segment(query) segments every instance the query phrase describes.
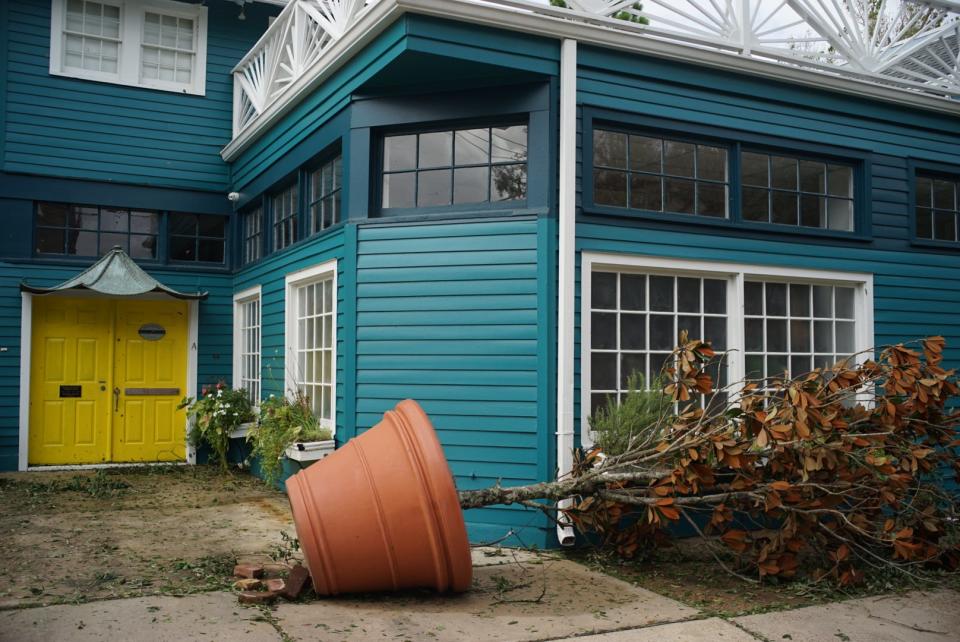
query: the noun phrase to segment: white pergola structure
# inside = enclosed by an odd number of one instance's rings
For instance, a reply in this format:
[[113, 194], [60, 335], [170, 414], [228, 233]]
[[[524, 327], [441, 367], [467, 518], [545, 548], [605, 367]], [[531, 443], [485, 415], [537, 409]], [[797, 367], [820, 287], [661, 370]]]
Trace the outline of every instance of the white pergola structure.
[[[634, 0], [566, 0], [566, 7], [552, 7], [547, 0], [441, 0], [449, 4], [472, 4], [522, 16], [536, 15], [565, 23], [580, 23], [644, 39], [684, 45], [855, 80], [949, 100], [960, 100], [960, 0], [645, 0], [640, 10]], [[305, 76], [316, 75], [326, 59], [333, 59], [338, 43], [357, 26], [370, 30], [369, 14], [388, 4], [398, 11], [418, 3], [401, 0], [291, 0], [273, 24], [233, 70], [235, 98], [233, 131], [235, 138], [304, 84]], [[435, 13], [441, 13], [440, 0], [433, 1]], [[645, 17], [648, 25], [628, 18]]]

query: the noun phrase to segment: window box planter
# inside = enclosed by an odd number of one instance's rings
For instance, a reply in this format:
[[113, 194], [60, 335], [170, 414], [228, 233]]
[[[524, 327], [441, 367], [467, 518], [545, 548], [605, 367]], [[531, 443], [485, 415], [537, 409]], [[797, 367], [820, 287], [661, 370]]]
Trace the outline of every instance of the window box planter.
[[230, 434], [230, 439], [241, 439], [245, 438], [250, 429], [256, 426], [256, 421], [244, 423], [239, 425], [239, 427]]
[[330, 440], [294, 443], [286, 449], [285, 455], [289, 459], [303, 464], [310, 463], [321, 459], [327, 456], [333, 452], [335, 448], [335, 441], [331, 438]]

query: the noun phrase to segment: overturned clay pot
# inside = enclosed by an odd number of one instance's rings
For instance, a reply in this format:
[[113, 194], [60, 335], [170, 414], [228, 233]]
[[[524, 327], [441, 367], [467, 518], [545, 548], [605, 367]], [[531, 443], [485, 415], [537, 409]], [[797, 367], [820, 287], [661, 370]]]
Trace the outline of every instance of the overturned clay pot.
[[405, 400], [385, 414], [382, 421], [321, 461], [289, 478], [286, 484], [300, 545], [316, 591], [319, 595], [421, 588], [460, 592], [469, 589], [472, 577], [470, 548], [454, 482], [441, 447], [428, 416], [414, 400]]

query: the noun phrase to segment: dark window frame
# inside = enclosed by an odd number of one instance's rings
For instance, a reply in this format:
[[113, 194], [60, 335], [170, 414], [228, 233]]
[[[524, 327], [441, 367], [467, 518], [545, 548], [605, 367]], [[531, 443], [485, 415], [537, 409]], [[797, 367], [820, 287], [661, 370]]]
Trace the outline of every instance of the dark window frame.
[[[266, 196], [269, 225], [269, 254], [282, 251], [294, 245], [303, 239], [302, 222], [302, 215], [304, 195], [303, 186], [304, 182], [301, 178], [302, 169], [298, 169], [293, 178], [282, 182], [271, 189]], [[281, 219], [277, 220], [277, 199], [282, 195], [286, 195], [291, 189], [295, 191], [290, 201], [293, 211]], [[282, 245], [278, 245], [278, 230], [289, 221], [290, 222], [291, 232], [291, 238]]]
[[[911, 245], [928, 248], [937, 248], [947, 250], [955, 250], [960, 249], [960, 229], [958, 229], [958, 240], [953, 241], [922, 237], [917, 234], [917, 188], [918, 178], [923, 175], [935, 178], [939, 176], [960, 184], [960, 166], [951, 164], [927, 161], [910, 158], [907, 164], [908, 196], [907, 200], [908, 214], [909, 237]], [[960, 209], [960, 192], [956, 195], [958, 209]], [[956, 223], [960, 228], [960, 220]]]
[[[226, 266], [228, 262], [230, 216], [180, 211], [167, 212], [166, 221], [166, 261], [172, 265], [189, 265]], [[216, 236], [200, 233], [200, 218], [196, 220], [195, 232], [191, 234], [173, 233], [173, 219], [178, 216], [204, 217], [222, 220], [222, 236]], [[190, 238], [194, 239], [194, 259], [173, 259], [173, 247], [175, 238], [183, 239]], [[204, 241], [219, 241], [222, 245], [222, 257], [220, 261], [208, 261], [200, 259], [200, 244]]]
[[[738, 229], [854, 241], [871, 241], [872, 227], [870, 217], [871, 164], [869, 154], [863, 150], [806, 142], [625, 112], [589, 107], [582, 111], [582, 139], [579, 172], [582, 187], [581, 200], [583, 214], [635, 219], [672, 225], [717, 227], [732, 230]], [[593, 132], [596, 128], [724, 147], [728, 148], [729, 206], [727, 218], [723, 218], [605, 206], [594, 202], [593, 157]], [[845, 164], [853, 168], [854, 231], [844, 231], [767, 222], [750, 221], [743, 219], [741, 201], [742, 184], [740, 157], [742, 150], [753, 151], [827, 163]]]
[[[252, 264], [264, 258], [266, 254], [266, 232], [265, 219], [266, 210], [262, 199], [256, 199], [254, 203], [239, 212], [239, 223], [240, 251], [239, 262], [241, 266]], [[248, 217], [256, 214], [260, 217], [254, 233], [248, 235], [247, 223]], [[256, 256], [248, 257], [248, 248], [254, 248]], [[253, 239], [254, 243], [247, 243]]]
[[[153, 237], [155, 241], [153, 258], [133, 257], [136, 261], [151, 264], [162, 264], [166, 258], [163, 254], [166, 211], [141, 208], [38, 200], [33, 203], [33, 210], [31, 254], [34, 258], [48, 259], [63, 258], [72, 260], [77, 259], [100, 259], [106, 252], [100, 252], [102, 236], [107, 235], [126, 236], [126, 252], [130, 255], [130, 241], [132, 237]], [[40, 208], [45, 204], [65, 206], [69, 208], [97, 209], [97, 230], [89, 230], [72, 226], [66, 223], [62, 226], [44, 225], [40, 223]], [[92, 233], [96, 234], [97, 254], [76, 254], [66, 253], [69, 231]], [[55, 230], [64, 232], [63, 252], [43, 252], [39, 250], [39, 234], [41, 230]], [[104, 210], [127, 211], [127, 231], [104, 230], [102, 224]], [[130, 217], [133, 213], [146, 213], [156, 215], [156, 233], [136, 232], [131, 230]], [[107, 252], [112, 248], [106, 248]]]
[[[530, 152], [531, 126], [529, 113], [524, 115], [450, 121], [435, 121], [380, 129], [373, 138], [373, 168], [371, 184], [375, 216], [402, 216], [411, 214], [450, 213], [482, 211], [505, 211], [525, 209], [529, 198], [531, 156]], [[526, 157], [521, 161], [492, 161], [492, 135], [486, 163], [472, 163], [457, 165], [455, 155], [455, 141], [450, 165], [419, 167], [419, 136], [426, 134], [450, 132], [456, 141], [456, 131], [476, 129], [488, 129], [526, 126]], [[383, 207], [384, 175], [410, 173], [416, 176], [424, 171], [445, 171], [449, 170], [451, 174], [451, 203], [446, 205], [415, 206], [409, 207]], [[522, 198], [494, 201], [490, 199], [492, 195], [492, 176], [488, 175], [487, 200], [462, 203], [454, 203], [453, 185], [455, 170], [481, 167], [490, 168], [513, 165], [524, 165], [524, 194]], [[385, 142], [388, 137], [416, 135], [418, 140], [416, 167], [391, 171], [385, 170]], [[414, 204], [416, 202], [418, 181], [415, 180]]]
[[[343, 198], [345, 190], [344, 181], [347, 175], [342, 152], [339, 148], [332, 152], [322, 155], [312, 162], [304, 165], [302, 185], [306, 188], [301, 190], [304, 203], [304, 223], [303, 238], [308, 238], [333, 228], [344, 221]], [[333, 189], [329, 192], [322, 191], [319, 197], [315, 199], [313, 177], [318, 172], [323, 172], [329, 165], [334, 178]], [[334, 204], [334, 215], [329, 224], [325, 224], [324, 207], [324, 201], [330, 197]], [[314, 207], [319, 209], [320, 226], [314, 227]], [[339, 183], [336, 182], [337, 173], [335, 169], [339, 163]]]

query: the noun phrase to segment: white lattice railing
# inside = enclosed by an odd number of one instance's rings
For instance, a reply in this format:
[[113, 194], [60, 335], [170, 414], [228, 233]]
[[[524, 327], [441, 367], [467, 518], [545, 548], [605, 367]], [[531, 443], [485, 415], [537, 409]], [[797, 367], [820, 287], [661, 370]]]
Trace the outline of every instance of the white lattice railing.
[[[891, 86], [945, 98], [960, 100], [960, 0], [644, 0], [641, 10], [636, 0], [566, 0], [566, 7], [551, 6], [548, 0], [477, 0], [474, 4], [501, 9], [505, 14], [504, 24], [508, 26], [510, 13], [536, 14], [629, 32], [640, 38], [650, 38], [718, 50], [733, 54]], [[376, 0], [292, 0], [234, 71], [234, 137], [243, 132], [302, 79], [330, 46], [344, 36]], [[416, 8], [414, 0], [405, 3]]]

